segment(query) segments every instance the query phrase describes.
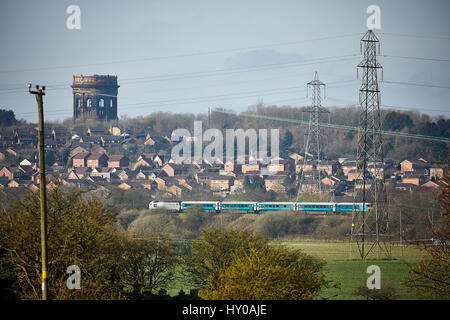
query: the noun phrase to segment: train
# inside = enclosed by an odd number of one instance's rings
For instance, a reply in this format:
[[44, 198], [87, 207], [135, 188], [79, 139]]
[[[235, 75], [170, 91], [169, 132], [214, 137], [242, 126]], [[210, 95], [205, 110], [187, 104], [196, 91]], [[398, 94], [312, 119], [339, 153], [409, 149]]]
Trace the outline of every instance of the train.
[[366, 212], [372, 209], [371, 203], [352, 203], [320, 202], [265, 202], [243, 201], [151, 201], [149, 204], [149, 210], [162, 209], [174, 212], [182, 212], [188, 208], [194, 206], [198, 207], [205, 211], [214, 211], [218, 213], [225, 211], [238, 211], [256, 213], [271, 211], [279, 211], [286, 210], [313, 213], [333, 213], [331, 214], [348, 213], [353, 211]]

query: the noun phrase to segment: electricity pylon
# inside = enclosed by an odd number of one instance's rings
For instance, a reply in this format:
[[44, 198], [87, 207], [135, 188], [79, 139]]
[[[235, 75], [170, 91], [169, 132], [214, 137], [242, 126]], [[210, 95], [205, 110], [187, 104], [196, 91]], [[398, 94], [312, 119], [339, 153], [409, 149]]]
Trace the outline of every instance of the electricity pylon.
[[[361, 50], [363, 54], [363, 60], [357, 67], [362, 70], [362, 84], [359, 91], [360, 110], [357, 143], [356, 167], [357, 171], [357, 177], [354, 181], [354, 189], [351, 234], [351, 240], [357, 242], [361, 259], [365, 258], [376, 247], [378, 257], [382, 249], [389, 256], [390, 255], [389, 238], [389, 217], [387, 207], [387, 196], [385, 187], [383, 146], [382, 137], [382, 124], [380, 108], [380, 92], [378, 84], [378, 70], [382, 71], [382, 67], [377, 60], [377, 48], [379, 54], [379, 41], [373, 31], [369, 29], [361, 40]], [[355, 203], [362, 203], [363, 207], [357, 207]], [[366, 210], [366, 206], [370, 207]]]
[[[309, 154], [312, 154], [312, 175], [313, 185], [317, 184], [317, 190], [320, 195], [322, 191], [322, 186], [320, 174], [321, 133], [319, 123], [320, 114], [325, 113], [329, 113], [329, 111], [321, 106], [321, 87], [325, 88], [325, 84], [319, 80], [317, 70], [315, 73], [314, 80], [307, 83], [307, 92], [309, 87], [312, 87], [312, 105], [305, 110], [310, 116], [308, 127], [308, 131], [306, 135], [305, 150], [303, 161], [302, 170], [300, 175], [297, 196], [297, 201], [302, 190], [302, 186], [304, 179], [306, 165]], [[311, 138], [314, 140], [310, 142]]]

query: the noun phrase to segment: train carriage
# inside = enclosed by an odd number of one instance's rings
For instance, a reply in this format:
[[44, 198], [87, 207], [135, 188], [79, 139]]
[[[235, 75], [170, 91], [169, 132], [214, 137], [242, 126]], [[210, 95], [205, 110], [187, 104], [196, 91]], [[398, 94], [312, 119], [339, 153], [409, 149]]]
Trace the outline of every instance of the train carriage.
[[184, 210], [192, 206], [201, 206], [202, 210], [212, 211], [216, 211], [216, 212], [220, 211], [220, 201], [182, 201], [181, 204], [181, 210]]
[[246, 211], [250, 211], [257, 212], [257, 202], [236, 201], [230, 202], [232, 201], [228, 201], [226, 202], [221, 202], [221, 210], [231, 210]]
[[346, 212], [359, 211], [363, 211], [363, 208], [365, 208], [364, 211], [366, 212], [370, 210], [371, 208], [371, 204], [369, 203], [364, 203], [366, 204], [360, 203], [337, 203], [337, 212]]
[[336, 212], [336, 207], [335, 203], [315, 202], [297, 202], [296, 205], [296, 209], [297, 211], [301, 211], [317, 213], [325, 213]]
[[295, 210], [295, 203], [293, 202], [258, 202], [257, 205], [257, 210], [260, 211], [271, 211], [290, 210]]

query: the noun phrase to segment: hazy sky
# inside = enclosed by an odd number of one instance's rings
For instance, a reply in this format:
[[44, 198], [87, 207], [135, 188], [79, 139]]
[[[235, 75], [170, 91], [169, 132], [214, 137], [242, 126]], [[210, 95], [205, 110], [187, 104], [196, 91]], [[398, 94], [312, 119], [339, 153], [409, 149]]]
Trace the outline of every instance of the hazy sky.
[[[341, 105], [357, 102], [360, 81], [356, 81], [356, 66], [361, 60], [359, 41], [366, 30], [367, 6], [374, 4], [381, 8], [381, 30], [375, 30], [381, 41], [381, 56], [378, 60], [384, 68], [384, 81], [381, 85], [383, 105], [405, 108], [418, 108], [422, 111], [450, 116], [450, 21], [448, 17], [450, 5], [448, 0], [392, 1], [338, 1], [334, 0], [316, 1], [261, 0], [249, 1], [212, 0], [156, 1], [67, 0], [43, 1], [0, 0], [0, 108], [14, 110], [18, 118], [37, 122], [36, 99], [27, 92], [26, 83], [46, 85], [45, 114], [47, 120], [62, 120], [72, 116], [72, 92], [70, 86], [74, 75], [108, 74], [117, 75], [119, 83], [118, 104], [119, 117], [145, 115], [158, 111], [205, 113], [208, 107], [223, 107], [240, 111], [255, 103], [302, 106], [307, 104], [305, 86], [318, 71], [320, 79], [328, 85], [324, 106]], [[65, 26], [69, 15], [65, 10], [74, 3], [81, 8], [81, 30], [70, 30]]]

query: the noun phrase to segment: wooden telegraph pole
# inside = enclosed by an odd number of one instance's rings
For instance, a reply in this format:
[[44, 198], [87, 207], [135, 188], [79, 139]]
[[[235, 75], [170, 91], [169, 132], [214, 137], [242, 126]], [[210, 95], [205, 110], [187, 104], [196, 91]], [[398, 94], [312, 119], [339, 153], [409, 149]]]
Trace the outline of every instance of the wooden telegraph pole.
[[38, 138], [39, 160], [40, 182], [40, 213], [41, 215], [40, 219], [41, 225], [41, 249], [42, 271], [42, 300], [47, 300], [47, 212], [46, 189], [45, 164], [44, 135], [44, 127], [43, 104], [43, 97], [45, 94], [45, 85], [40, 89], [38, 85], [36, 85], [36, 91], [31, 91], [31, 84], [28, 84], [29, 92], [36, 96], [38, 107]]

